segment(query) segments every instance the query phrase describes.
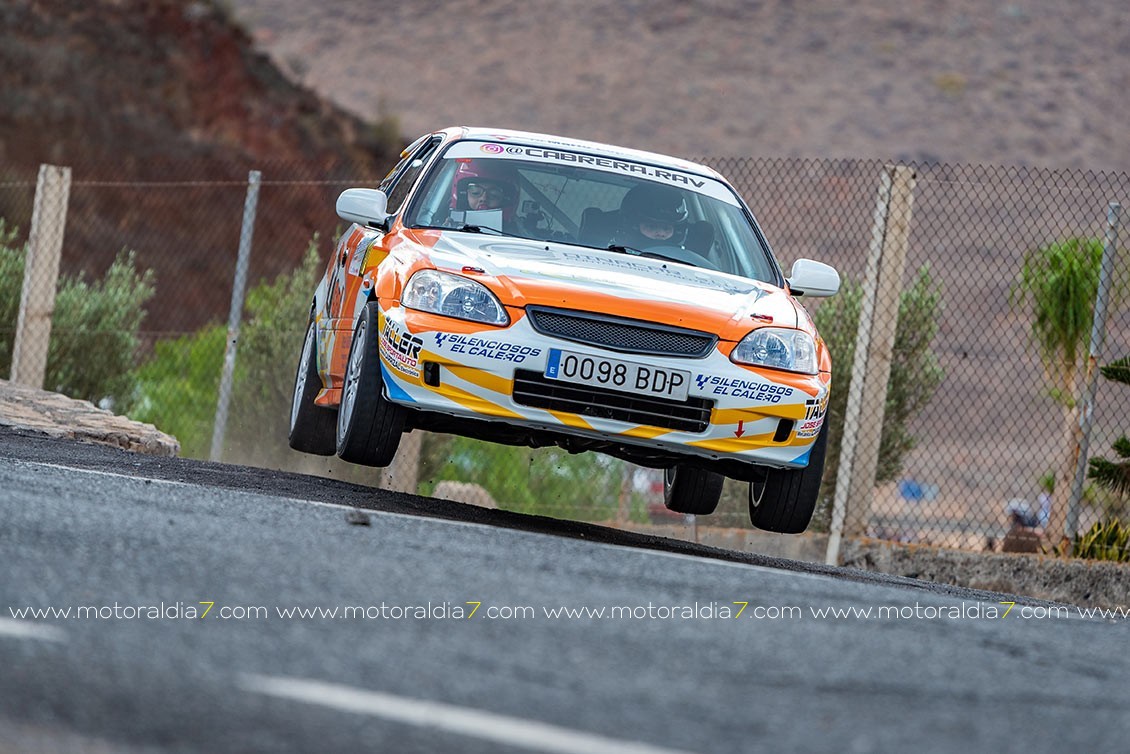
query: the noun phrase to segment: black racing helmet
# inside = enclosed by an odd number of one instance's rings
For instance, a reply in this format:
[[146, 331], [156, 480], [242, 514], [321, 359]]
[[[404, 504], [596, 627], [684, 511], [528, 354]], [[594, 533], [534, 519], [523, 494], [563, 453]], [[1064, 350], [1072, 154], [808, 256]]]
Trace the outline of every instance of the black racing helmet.
[[680, 229], [685, 223], [688, 216], [687, 206], [683, 192], [676, 188], [654, 183], [642, 183], [627, 191], [621, 203], [621, 211], [627, 225], [647, 221], [669, 223]]

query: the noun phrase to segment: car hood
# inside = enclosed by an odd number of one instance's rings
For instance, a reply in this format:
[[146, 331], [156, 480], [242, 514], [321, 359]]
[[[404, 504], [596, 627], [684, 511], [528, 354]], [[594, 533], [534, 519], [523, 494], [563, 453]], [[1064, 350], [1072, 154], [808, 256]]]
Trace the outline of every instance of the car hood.
[[739, 340], [756, 326], [769, 325], [808, 328], [808, 317], [799, 317], [795, 303], [783, 290], [772, 285], [728, 274], [657, 259], [571, 245], [459, 233], [442, 233], [426, 253], [434, 267], [477, 279], [495, 291], [507, 306], [522, 307], [538, 305], [573, 309], [653, 321], [716, 333], [724, 340]]

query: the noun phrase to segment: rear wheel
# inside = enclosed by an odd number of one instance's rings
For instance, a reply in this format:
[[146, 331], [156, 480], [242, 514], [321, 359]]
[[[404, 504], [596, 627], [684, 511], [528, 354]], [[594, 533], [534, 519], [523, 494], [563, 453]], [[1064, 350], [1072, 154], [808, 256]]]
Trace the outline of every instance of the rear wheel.
[[327, 456], [335, 453], [336, 447], [335, 429], [336, 425], [336, 411], [315, 404], [314, 400], [321, 388], [321, 384], [317, 369], [316, 342], [316, 323], [311, 321], [307, 330], [297, 371], [292, 399], [288, 437], [289, 447], [302, 452]]
[[802, 533], [811, 521], [818, 498], [825, 461], [827, 441], [827, 425], [825, 425], [812, 448], [808, 466], [803, 469], [784, 469], [762, 468], [761, 478], [750, 483], [749, 498], [749, 511], [752, 524], [761, 529], [778, 533]]
[[664, 503], [669, 510], [685, 514], [706, 515], [713, 513], [718, 505], [725, 476], [688, 464], [677, 464], [664, 470]]
[[383, 377], [378, 348], [379, 330], [379, 311], [376, 302], [370, 302], [365, 307], [355, 329], [343, 382], [341, 402], [339, 407], [336, 437], [337, 455], [349, 462], [370, 466], [385, 467], [391, 463], [397, 450], [404, 425], [405, 409], [387, 400], [384, 395]]

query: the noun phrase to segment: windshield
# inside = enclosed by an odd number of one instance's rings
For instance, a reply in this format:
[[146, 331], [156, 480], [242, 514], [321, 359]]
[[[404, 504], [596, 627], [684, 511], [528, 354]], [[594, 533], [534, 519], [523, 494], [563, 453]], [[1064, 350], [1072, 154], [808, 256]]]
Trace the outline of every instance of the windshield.
[[434, 165], [403, 221], [407, 227], [457, 229], [572, 244], [656, 257], [776, 284], [777, 272], [770, 255], [730, 187], [709, 177], [632, 162], [542, 148], [468, 141], [454, 142]]

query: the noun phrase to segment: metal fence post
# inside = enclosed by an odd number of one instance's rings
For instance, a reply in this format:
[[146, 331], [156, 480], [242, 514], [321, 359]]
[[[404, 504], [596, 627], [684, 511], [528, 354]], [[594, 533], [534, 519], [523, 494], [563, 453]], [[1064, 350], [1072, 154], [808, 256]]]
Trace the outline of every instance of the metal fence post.
[[61, 254], [67, 215], [71, 177], [71, 168], [40, 164], [33, 209], [11, 365], [10, 381], [39, 389], [44, 387], [45, 377]]
[[221, 460], [229, 408], [239, 332], [246, 285], [261, 175], [260, 171], [251, 170], [248, 176], [248, 187], [245, 200], [237, 262], [230, 309], [227, 340], [211, 446], [210, 460], [215, 461]]
[[1112, 202], [1108, 205], [1107, 222], [1099, 280], [1094, 310], [1086, 375], [1086, 385], [1078, 427], [1079, 439], [1075, 449], [1076, 460], [1074, 477], [1068, 505], [1064, 534], [1069, 538], [1074, 536], [1078, 527], [1079, 510], [1088, 463], [1089, 444], [1093, 421], [1093, 412], [1098, 376], [1098, 366], [1105, 339], [1108, 300], [1110, 295], [1117, 245], [1121, 207], [1119, 203]]
[[887, 165], [882, 172], [872, 232], [872, 239], [863, 292], [849, 395], [846, 409], [826, 563], [838, 565], [842, 536], [860, 536], [865, 532], [870, 515], [871, 499], [879, 457], [879, 447], [909, 239], [909, 230], [916, 174], [910, 167]]

